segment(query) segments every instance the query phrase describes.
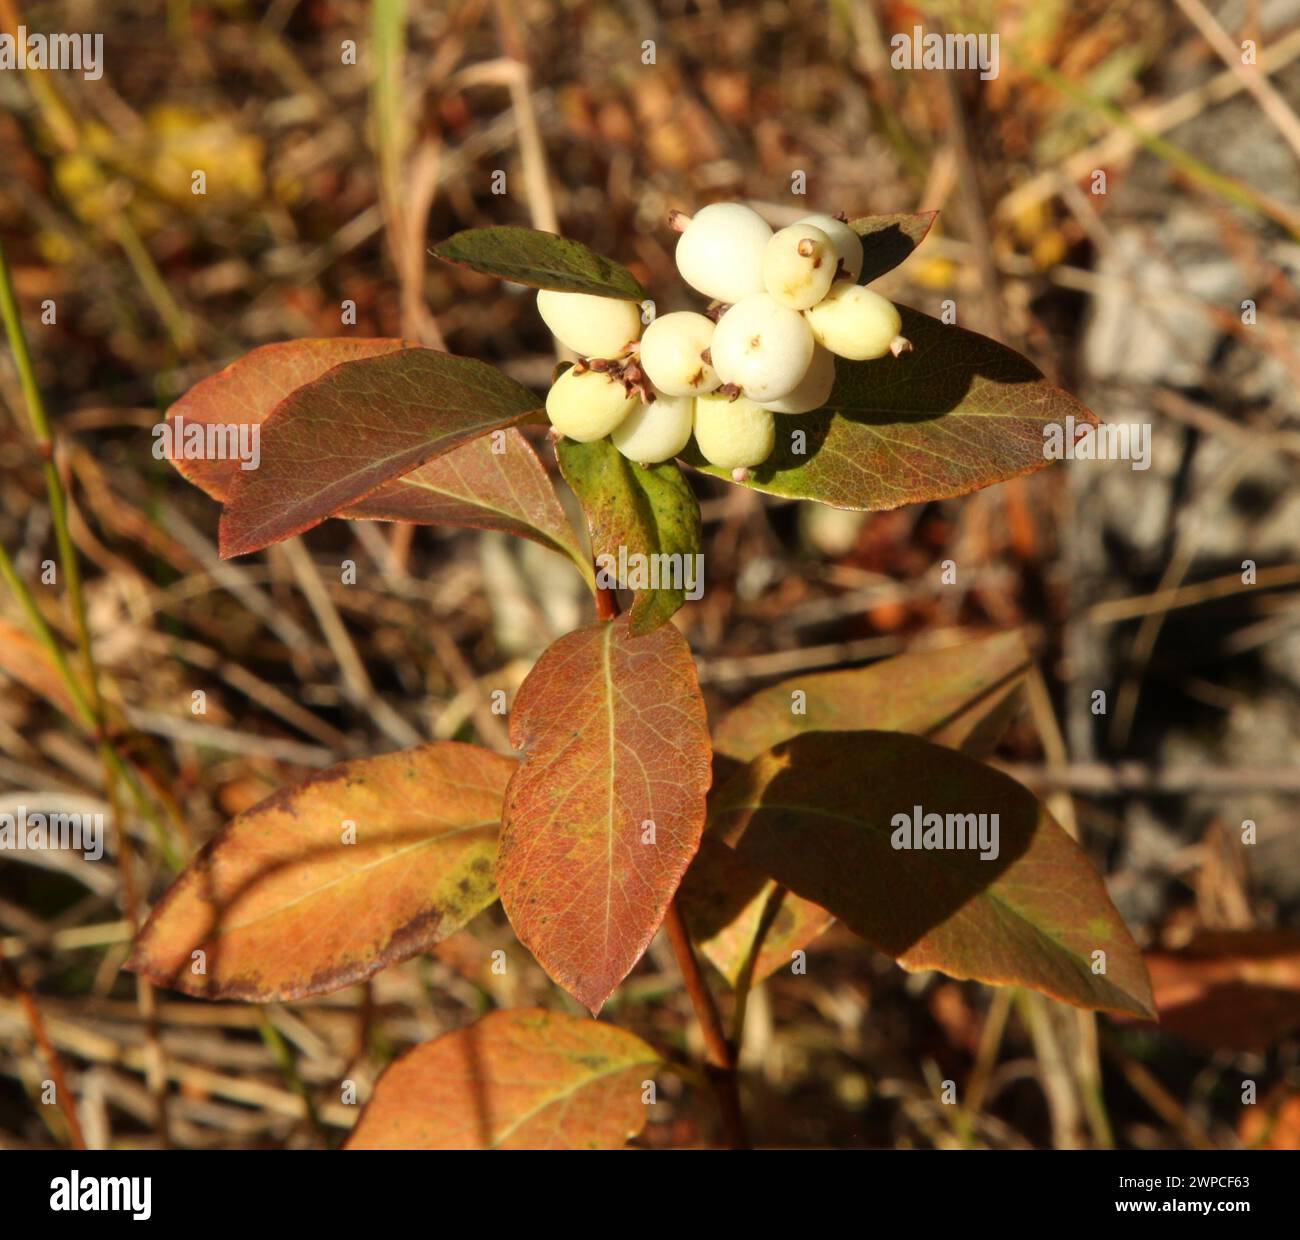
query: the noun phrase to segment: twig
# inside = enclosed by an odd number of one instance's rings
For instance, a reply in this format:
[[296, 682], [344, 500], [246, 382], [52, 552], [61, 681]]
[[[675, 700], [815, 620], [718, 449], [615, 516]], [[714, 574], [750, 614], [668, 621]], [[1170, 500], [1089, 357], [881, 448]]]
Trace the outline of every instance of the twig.
[[[1129, 158], [1143, 142], [1143, 134], [1120, 128], [1066, 159], [1063, 166], [1050, 168], [1018, 186], [1001, 200], [997, 208], [998, 215], [1013, 218], [1053, 195], [1062, 180], [1077, 180], [1090, 174], [1092, 170], [1110, 166]], [[1170, 100], [1133, 111], [1133, 118], [1147, 137], [1156, 137], [1199, 115], [1206, 107], [1226, 101], [1246, 89], [1233, 70], [1224, 70], [1207, 84], [1190, 89]], [[1300, 30], [1292, 32], [1264, 51], [1259, 65], [1261, 74], [1272, 75], [1300, 56]]]
[[706, 1049], [706, 1072], [714, 1091], [729, 1144], [733, 1149], [750, 1149], [751, 1145], [740, 1104], [735, 1051], [727, 1037], [715, 1002], [701, 971], [678, 902], [674, 899], [665, 918], [664, 925], [704, 1038]]
[[513, 109], [517, 118], [520, 153], [531, 217], [535, 228], [552, 233], [558, 233], [558, 217], [551, 188], [545, 149], [532, 96], [531, 76], [525, 46], [519, 26], [514, 0], [494, 0], [500, 42], [505, 56], [516, 65], [509, 83]]
[[1090, 624], [1105, 625], [1155, 613], [1161, 613], [1239, 594], [1300, 584], [1300, 566], [1281, 565], [1259, 570], [1253, 585], [1245, 585], [1239, 572], [1204, 581], [1144, 595], [1098, 603], [1084, 613], [1085, 620]]
[[1152, 795], [1186, 794], [1200, 791], [1300, 794], [1300, 768], [1293, 766], [1250, 768], [1223, 768], [1194, 764], [1163, 767], [1154, 767], [1135, 762], [1123, 762], [1112, 765], [1101, 763], [1076, 763], [1066, 766], [994, 762], [994, 766], [1030, 788], [1068, 790], [1075, 793], [1095, 795], [1115, 795], [1129, 793]]
[[1209, 10], [1198, 0], [1176, 0], [1177, 4], [1218, 55], [1254, 97], [1262, 110], [1300, 160], [1300, 122], [1283, 97], [1272, 84], [1259, 70], [1258, 66], [1249, 66], [1243, 63], [1240, 48], [1227, 34]]
[[56, 1092], [56, 1101], [67, 1123], [70, 1142], [75, 1149], [83, 1150], [87, 1148], [72, 1092], [68, 1084], [61, 1057], [49, 1037], [36, 999], [23, 982], [18, 972], [9, 962], [0, 949], [0, 978], [6, 989], [11, 989], [17, 994], [34, 1041], [44, 1059]]
[[293, 538], [277, 547], [287, 560], [331, 650], [339, 667], [345, 694], [354, 705], [368, 713], [385, 733], [400, 746], [411, 746], [423, 740], [422, 736], [376, 692], [363, 662], [325, 586], [317, 566], [299, 539]]

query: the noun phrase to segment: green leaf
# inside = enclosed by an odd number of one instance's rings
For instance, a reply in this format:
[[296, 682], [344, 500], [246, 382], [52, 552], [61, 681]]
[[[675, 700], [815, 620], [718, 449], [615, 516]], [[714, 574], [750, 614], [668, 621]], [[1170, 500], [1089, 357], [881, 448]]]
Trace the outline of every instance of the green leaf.
[[[647, 557], [639, 561], [626, 559], [628, 567], [657, 565], [658, 581], [669, 583], [669, 588], [641, 588], [631, 571], [626, 586], [637, 590], [629, 615], [632, 633], [648, 633], [667, 621], [686, 601], [688, 574], [696, 574], [693, 583], [701, 585], [702, 561], [694, 558], [701, 553], [702, 528], [699, 504], [686, 478], [674, 460], [646, 467], [626, 459], [608, 439], [585, 444], [564, 438], [556, 446], [561, 472], [586, 512], [598, 571], [604, 567], [618, 581], [623, 556]], [[673, 557], [659, 562], [648, 558], [659, 556]]]
[[545, 651], [519, 689], [510, 716], [510, 741], [524, 753], [507, 789], [497, 875], [503, 905], [518, 938], [553, 979], [595, 1013], [647, 949], [699, 844], [711, 771], [706, 712], [688, 645], [672, 625], [633, 637], [625, 616], [568, 633]]
[[417, 1047], [386, 1068], [346, 1145], [346, 1149], [617, 1149], [643, 1129], [649, 1111], [643, 1101], [644, 1083], [662, 1063], [659, 1054], [637, 1036], [610, 1025], [537, 1009], [494, 1011], [475, 1023]]
[[488, 364], [423, 348], [411, 348], [346, 363], [295, 389], [277, 405], [262, 427], [260, 467], [235, 476], [219, 529], [222, 557], [245, 554], [300, 533], [432, 459], [490, 431], [516, 423], [543, 406], [538, 397]]
[[[732, 777], [713, 799], [712, 824], [744, 860], [804, 898], [826, 909], [908, 970], [939, 970], [954, 977], [1033, 988], [1081, 1007], [1154, 1016], [1150, 985], [1142, 958], [1085, 854], [1028, 791], [1004, 775], [956, 751], [905, 734], [866, 731], [803, 734], [778, 744]], [[892, 836], [919, 806], [922, 815], [997, 815], [997, 856], [986, 860], [974, 848], [895, 849]]]
[[[904, 335], [912, 341], [913, 352], [862, 363], [836, 359], [837, 380], [824, 410], [798, 415], [778, 415], [776, 446], [769, 460], [749, 471], [748, 487], [788, 498], [815, 500], [838, 508], [873, 511], [957, 496], [1046, 466], [1044, 427], [1057, 425], [1064, 436], [1066, 416], [1073, 416], [1076, 427], [1097, 422], [1095, 416], [1073, 397], [1047, 382], [1026, 358], [992, 340], [900, 305]], [[695, 467], [725, 480], [731, 473], [705, 463], [693, 442], [682, 457]]]
[[[447, 938], [497, 898], [493, 870], [502, 800], [516, 762], [471, 745], [437, 741], [397, 753], [346, 762], [272, 795], [229, 822], [185, 869], [154, 909], [137, 942], [128, 967], [159, 984], [196, 996], [264, 1002], [324, 993], [358, 982]], [[203, 953], [204, 971], [194, 969], [197, 951]]]
[[576, 241], [538, 230], [511, 226], [464, 230], [433, 247], [431, 253], [447, 262], [516, 283], [538, 288], [583, 293], [626, 300], [643, 301], [648, 295], [628, 270]]
[[[760, 691], [727, 714], [714, 730], [714, 755], [745, 763], [782, 741], [802, 732], [874, 730], [910, 732], [981, 758], [988, 755], [1021, 704], [1023, 683], [1032, 661], [1021, 635], [1014, 631], [951, 647], [905, 654], [861, 668], [802, 674]], [[700, 949], [734, 987], [739, 984], [753, 958], [751, 982], [757, 982], [790, 962], [791, 954], [823, 933], [834, 919], [825, 909], [786, 890], [718, 841], [714, 832], [708, 830], [680, 891], [684, 914]]]
[[863, 239], [864, 261], [859, 283], [868, 284], [902, 263], [926, 237], [938, 212], [911, 213], [861, 217], [850, 220], [848, 225]]

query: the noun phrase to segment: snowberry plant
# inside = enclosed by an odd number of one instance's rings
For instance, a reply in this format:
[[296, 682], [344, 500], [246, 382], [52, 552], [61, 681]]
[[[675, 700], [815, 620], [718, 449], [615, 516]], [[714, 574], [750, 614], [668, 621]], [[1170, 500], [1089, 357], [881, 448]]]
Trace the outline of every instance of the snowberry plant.
[[[348, 1140], [349, 1147], [615, 1146], [637, 1136], [654, 1110], [656, 1075], [682, 1056], [594, 1017], [664, 928], [700, 1024], [722, 1141], [747, 1143], [736, 1057], [749, 991], [777, 969], [815, 970], [805, 950], [835, 920], [905, 968], [1034, 989], [1081, 1007], [1151, 1017], [1153, 1002], [1141, 957], [1082, 850], [1029, 791], [986, 764], [1032, 670], [1017, 633], [771, 685], [709, 725], [689, 645], [672, 619], [687, 593], [671, 572], [619, 581], [592, 565], [680, 562], [701, 552], [700, 508], [682, 465], [764, 493], [869, 512], [961, 494], [1043, 466], [1045, 434], [1096, 419], [1018, 355], [991, 340], [890, 302], [868, 286], [924, 239], [931, 216], [807, 217], [776, 231], [745, 205], [719, 204], [672, 218], [680, 276], [704, 301], [659, 317], [632, 273], [573, 241], [513, 226], [460, 232], [434, 249], [442, 260], [535, 288], [540, 317], [579, 360], [558, 370], [545, 400], [487, 364], [389, 339], [322, 339], [263, 346], [197, 386], [171, 409], [177, 469], [221, 504], [221, 554], [249, 554], [333, 518], [456, 525], [510, 531], [569, 557], [593, 589], [596, 618], [544, 650], [509, 705], [510, 754], [444, 741], [336, 765], [238, 815], [209, 842], [157, 904], [134, 949], [133, 969], [193, 996], [262, 1002], [329, 993], [435, 946], [499, 900], [518, 940], [568, 995], [543, 1010], [501, 1010], [402, 1055], [381, 1074]], [[251, 423], [261, 428], [259, 469], [185, 450], [212, 428]], [[586, 515], [587, 531], [570, 527], [544, 465], [520, 427], [549, 419], [559, 468]]]

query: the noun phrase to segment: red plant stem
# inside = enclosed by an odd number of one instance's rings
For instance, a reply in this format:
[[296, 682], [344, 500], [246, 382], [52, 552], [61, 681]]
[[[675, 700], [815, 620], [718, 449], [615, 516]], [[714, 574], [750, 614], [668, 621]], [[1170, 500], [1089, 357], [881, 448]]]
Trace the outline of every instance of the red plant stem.
[[598, 618], [603, 621], [609, 621], [615, 619], [619, 614], [619, 608], [616, 593], [612, 588], [598, 586], [595, 598]]
[[675, 899], [670, 906], [664, 925], [704, 1038], [706, 1049], [706, 1074], [714, 1090], [729, 1146], [734, 1149], [752, 1149], [740, 1104], [735, 1050], [726, 1035], [716, 1004], [699, 965], [678, 903]]

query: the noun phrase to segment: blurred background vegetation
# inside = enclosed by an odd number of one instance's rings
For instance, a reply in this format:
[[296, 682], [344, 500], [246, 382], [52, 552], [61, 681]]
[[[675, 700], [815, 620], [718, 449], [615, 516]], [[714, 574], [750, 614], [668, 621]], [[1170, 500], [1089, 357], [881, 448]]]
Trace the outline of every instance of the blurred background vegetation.
[[[216, 559], [216, 507], [153, 456], [150, 429], [185, 388], [259, 343], [305, 336], [400, 336], [492, 361], [541, 390], [555, 358], [529, 294], [428, 259], [427, 244], [463, 227], [513, 222], [566, 233], [629, 266], [665, 309], [684, 304], [665, 214], [742, 198], [780, 225], [810, 212], [941, 211], [934, 234], [880, 286], [890, 296], [1007, 341], [1107, 419], [1152, 424], [1152, 468], [1076, 463], [953, 501], [869, 515], [778, 502], [695, 475], [705, 520], [707, 594], [680, 614], [714, 713], [778, 677], [1024, 627], [1043, 673], [998, 756], [1082, 839], [1151, 961], [1163, 1026], [1101, 1021], [1037, 997], [903, 972], [836, 928], [812, 945], [808, 976], [776, 975], [751, 997], [742, 1068], [751, 1123], [761, 1144], [865, 1147], [1300, 1146], [1300, 487], [1300, 122], [1300, 13], [1293, 0], [1040, 0], [915, 6], [892, 1], [277, 0], [0, 3], [0, 27], [104, 33], [104, 76], [0, 71], [0, 231], [54, 430], [108, 713], [143, 795], [121, 806], [136, 893], [115, 868], [50, 853], [0, 857], [0, 1146], [45, 1146], [75, 1140], [62, 1111], [39, 1103], [43, 1080], [65, 1077], [90, 1145], [305, 1146], [337, 1145], [356, 1110], [339, 1102], [339, 1080], [357, 1080], [361, 1100], [391, 1056], [496, 1006], [570, 1003], [517, 946], [498, 908], [429, 955], [326, 998], [261, 1008], [142, 993], [123, 971], [133, 921], [188, 854], [232, 814], [329, 761], [444, 736], [509, 748], [489, 695], [516, 687], [543, 646], [592, 613], [580, 576], [541, 548], [474, 531], [334, 523], [244, 561]], [[12, 595], [0, 595], [0, 805], [108, 809], [96, 747]], [[16, 369], [0, 356], [0, 537], [66, 648], [77, 639], [64, 590], [40, 583], [55, 535]], [[609, 1016], [682, 1055], [699, 1047], [671, 954], [658, 942], [608, 1007]], [[891, 69], [890, 36], [915, 26], [1000, 35], [999, 76]], [[709, 1144], [717, 1138], [708, 1092], [668, 1075], [644, 1144]], [[940, 1103], [941, 1081], [957, 1081], [960, 1105]], [[505, 977], [487, 968], [494, 948], [509, 954]]]

